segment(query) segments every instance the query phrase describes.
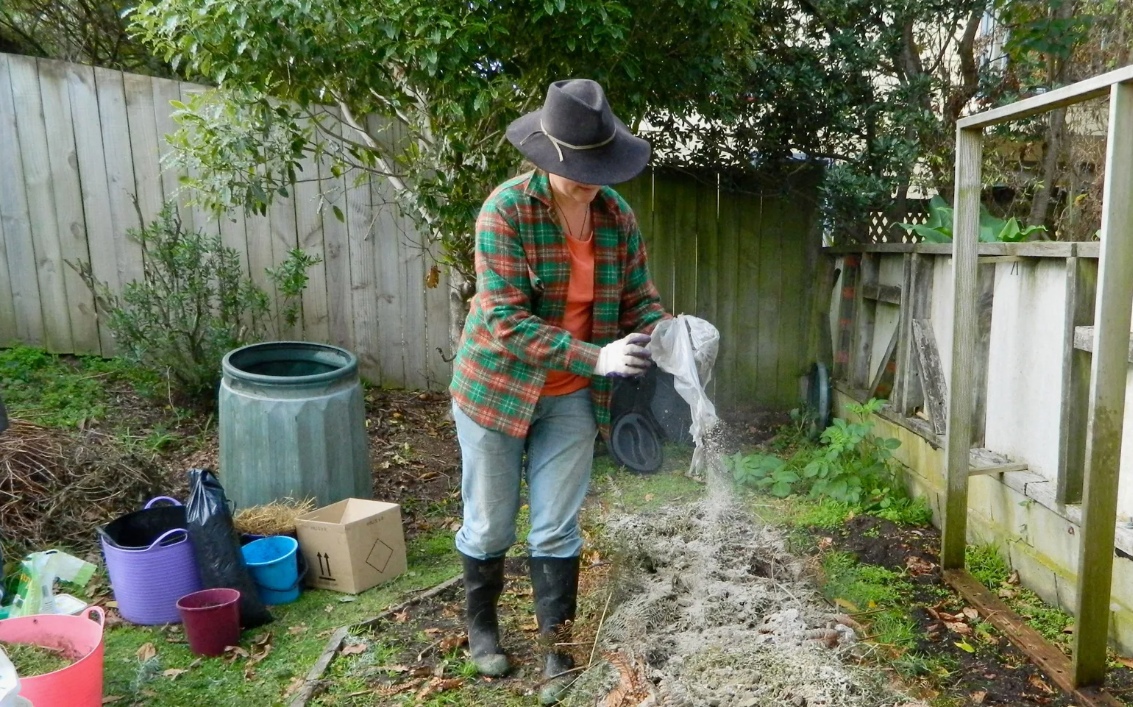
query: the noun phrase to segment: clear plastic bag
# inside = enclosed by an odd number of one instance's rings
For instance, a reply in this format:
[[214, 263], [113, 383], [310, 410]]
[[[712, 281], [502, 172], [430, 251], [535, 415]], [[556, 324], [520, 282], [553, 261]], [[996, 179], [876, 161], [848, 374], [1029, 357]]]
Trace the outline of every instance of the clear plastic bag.
[[707, 393], [706, 389], [711, 380], [713, 366], [719, 350], [720, 332], [710, 323], [698, 317], [681, 314], [674, 318], [662, 321], [654, 328], [649, 346], [653, 361], [663, 370], [674, 376], [674, 389], [690, 405], [692, 420], [690, 430], [696, 449], [693, 456], [692, 470], [696, 471], [704, 460], [706, 438], [719, 421], [713, 404]]

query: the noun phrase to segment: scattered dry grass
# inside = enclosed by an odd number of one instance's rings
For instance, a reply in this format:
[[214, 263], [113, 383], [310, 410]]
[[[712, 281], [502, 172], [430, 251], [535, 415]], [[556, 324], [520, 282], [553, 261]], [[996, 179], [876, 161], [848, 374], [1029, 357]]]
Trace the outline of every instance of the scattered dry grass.
[[4, 542], [9, 552], [18, 555], [57, 546], [80, 552], [92, 549], [95, 543], [95, 527], [136, 509], [162, 489], [164, 474], [156, 462], [123, 448], [114, 437], [95, 431], [74, 431], [49, 428], [13, 419], [12, 425], [0, 438], [0, 515], [3, 519]]
[[296, 518], [315, 509], [315, 498], [299, 500], [287, 498], [281, 501], [263, 505], [253, 506], [238, 511], [233, 520], [236, 530], [242, 534], [264, 535], [282, 535], [292, 533], [295, 529]]

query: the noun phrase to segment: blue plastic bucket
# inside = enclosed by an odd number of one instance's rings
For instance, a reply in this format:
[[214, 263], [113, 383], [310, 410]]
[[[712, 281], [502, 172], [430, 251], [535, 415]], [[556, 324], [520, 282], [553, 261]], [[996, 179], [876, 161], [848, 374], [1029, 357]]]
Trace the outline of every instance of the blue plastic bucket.
[[300, 596], [300, 577], [297, 554], [298, 546], [297, 540], [288, 536], [268, 536], [254, 541], [242, 547], [242, 553], [261, 599], [265, 604], [276, 605], [293, 602]]

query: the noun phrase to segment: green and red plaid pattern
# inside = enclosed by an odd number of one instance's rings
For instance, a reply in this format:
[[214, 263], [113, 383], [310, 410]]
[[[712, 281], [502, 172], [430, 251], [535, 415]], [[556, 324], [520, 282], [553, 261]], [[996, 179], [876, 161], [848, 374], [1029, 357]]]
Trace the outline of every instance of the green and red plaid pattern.
[[[524, 438], [549, 369], [591, 377], [602, 346], [630, 332], [647, 332], [666, 315], [648, 272], [644, 245], [631, 208], [613, 189], [604, 186], [591, 206], [595, 245], [595, 282], [592, 342], [579, 341], [562, 327], [570, 273], [570, 256], [564, 233], [554, 217], [547, 173], [536, 171], [512, 179], [495, 190], [482, 207], [476, 226], [475, 264], [478, 283], [456, 357], [450, 391], [459, 408], [482, 427]], [[590, 383], [596, 419], [603, 433], [608, 435], [611, 381], [595, 376]]]

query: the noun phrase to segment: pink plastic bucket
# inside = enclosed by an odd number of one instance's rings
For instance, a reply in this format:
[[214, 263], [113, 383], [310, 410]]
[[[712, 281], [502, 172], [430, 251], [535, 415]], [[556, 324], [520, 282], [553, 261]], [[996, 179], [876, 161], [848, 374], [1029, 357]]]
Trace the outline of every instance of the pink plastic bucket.
[[69, 666], [44, 675], [20, 678], [21, 687], [20, 696], [26, 698], [36, 707], [100, 707], [102, 703], [104, 642], [103, 635], [105, 616], [101, 607], [90, 607], [80, 615], [38, 615], [0, 620], [0, 642], [21, 643], [62, 650], [65, 656], [76, 661]]

